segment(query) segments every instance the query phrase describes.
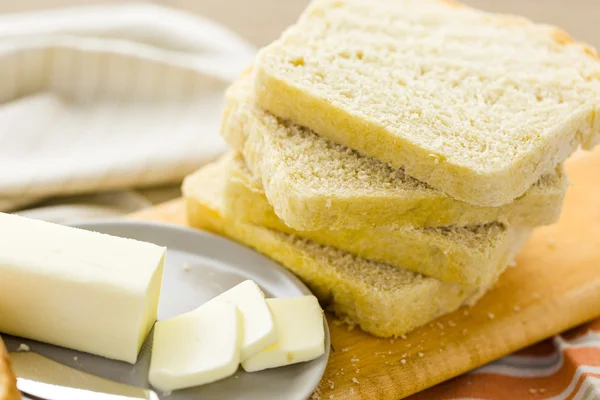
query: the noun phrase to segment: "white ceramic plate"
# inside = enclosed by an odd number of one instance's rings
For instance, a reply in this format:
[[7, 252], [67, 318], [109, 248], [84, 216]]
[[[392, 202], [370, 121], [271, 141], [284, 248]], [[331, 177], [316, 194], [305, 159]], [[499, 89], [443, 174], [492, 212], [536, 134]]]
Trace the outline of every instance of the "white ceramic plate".
[[[128, 221], [81, 223], [77, 227], [119, 236], [155, 243], [168, 248], [159, 309], [159, 321], [191, 310], [224, 291], [247, 279], [253, 279], [261, 288], [267, 297], [292, 297], [310, 294], [306, 286], [292, 274], [273, 261], [245, 247], [220, 237], [203, 232], [173, 225]], [[304, 400], [311, 395], [323, 375], [329, 355], [330, 344], [329, 331], [324, 319], [326, 338], [326, 354], [310, 362], [253, 373], [246, 373], [240, 369], [233, 377], [209, 385], [174, 392], [167, 396], [158, 393], [161, 399], [168, 400], [210, 399], [235, 400]], [[4, 336], [9, 351], [15, 351], [21, 342], [29, 345], [31, 350], [68, 366], [111, 380], [139, 387], [150, 388], [147, 380], [152, 334], [144, 345], [136, 365], [132, 365], [29, 340]]]

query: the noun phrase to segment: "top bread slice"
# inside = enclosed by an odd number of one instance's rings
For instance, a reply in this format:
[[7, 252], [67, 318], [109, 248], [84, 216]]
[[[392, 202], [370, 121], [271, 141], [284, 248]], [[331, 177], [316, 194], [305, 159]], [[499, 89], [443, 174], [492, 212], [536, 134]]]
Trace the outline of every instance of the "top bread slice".
[[563, 31], [516, 17], [486, 13], [449, 1], [423, 0], [314, 0], [295, 25], [259, 53], [255, 66], [255, 89], [259, 106], [280, 117], [291, 120], [341, 144], [405, 170], [410, 175], [462, 201], [481, 206], [501, 206], [520, 196], [544, 174], [552, 170], [579, 146], [590, 148], [598, 142], [600, 130], [600, 61], [594, 49], [574, 41]]
[[562, 167], [542, 177], [530, 190], [510, 204], [500, 207], [478, 207], [457, 200], [407, 175], [403, 171], [329, 141], [300, 126], [277, 118], [256, 106], [253, 97], [251, 75], [247, 73], [235, 82], [227, 91], [227, 108], [223, 119], [222, 134], [228, 143], [243, 154], [249, 168], [256, 177], [260, 179], [266, 196], [277, 214], [288, 226], [301, 231], [312, 231], [325, 228], [333, 230], [404, 226], [432, 227], [453, 225], [460, 226], [500, 221], [510, 225], [533, 226], [553, 223], [559, 216], [568, 181]]

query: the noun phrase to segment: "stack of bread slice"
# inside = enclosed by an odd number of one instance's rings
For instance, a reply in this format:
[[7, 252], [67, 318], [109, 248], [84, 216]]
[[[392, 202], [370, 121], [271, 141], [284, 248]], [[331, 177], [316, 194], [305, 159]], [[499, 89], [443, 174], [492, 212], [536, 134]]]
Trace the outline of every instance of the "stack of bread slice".
[[298, 21], [276, 41], [259, 52], [255, 64], [229, 88], [221, 133], [233, 151], [186, 178], [183, 188], [190, 224], [235, 239], [273, 258], [300, 277], [327, 306], [340, 317], [377, 336], [389, 337], [403, 334], [465, 304], [472, 304], [492, 287], [536, 227], [557, 221], [568, 183], [561, 164], [577, 147], [591, 148], [600, 138], [600, 62], [594, 50], [575, 42], [558, 29], [510, 16], [489, 14], [442, 0], [314, 0]]

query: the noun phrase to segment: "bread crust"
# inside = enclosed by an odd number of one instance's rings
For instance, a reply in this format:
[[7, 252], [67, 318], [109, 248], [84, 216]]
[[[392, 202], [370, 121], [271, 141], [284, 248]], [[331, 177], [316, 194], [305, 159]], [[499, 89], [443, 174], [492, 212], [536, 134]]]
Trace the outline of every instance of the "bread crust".
[[[584, 42], [574, 40], [568, 33], [560, 28], [551, 25], [550, 35], [557, 44], [564, 45], [572, 45], [574, 44], [579, 45], [583, 52], [597, 59], [600, 59], [597, 49], [589, 44]], [[498, 20], [503, 17], [504, 23], [524, 26], [534, 24], [533, 21], [524, 17], [510, 14], [495, 14], [494, 17]], [[475, 11], [477, 10], [468, 6], [463, 3], [453, 0], [439, 0], [440, 3], [452, 8], [462, 8], [460, 7], [470, 8]]]
[[[568, 181], [560, 168], [545, 176], [517, 200], [502, 207], [472, 207], [428, 186], [394, 170], [387, 165], [357, 154], [323, 139], [314, 133], [295, 124], [279, 120], [256, 106], [252, 85], [252, 76], [246, 72], [227, 91], [227, 105], [220, 132], [229, 145], [244, 155], [246, 166], [261, 183], [266, 196], [277, 214], [289, 227], [302, 231], [311, 231], [325, 228], [335, 230], [407, 225], [418, 227], [460, 226], [505, 221], [508, 225], [531, 226], [550, 224], [557, 221]], [[333, 175], [332, 170], [348, 170], [356, 173]], [[362, 175], [366, 178], [357, 182], [354, 175]]]
[[230, 153], [219, 161], [213, 174], [220, 175], [225, 184], [224, 195], [225, 209], [233, 215], [239, 216], [256, 225], [304, 238], [323, 245], [337, 248], [365, 259], [387, 264], [402, 269], [406, 269], [447, 282], [455, 282], [466, 287], [477, 286], [487, 287], [493, 283], [509, 261], [506, 257], [507, 251], [525, 235], [529, 234], [530, 228], [502, 227], [497, 224], [467, 228], [448, 228], [426, 229], [404, 227], [392, 228], [373, 228], [332, 230], [326, 228], [314, 231], [300, 231], [290, 228], [277, 217], [267, 200], [258, 180], [253, 180], [249, 171], [243, 167], [243, 158]]
[[16, 385], [16, 377], [12, 369], [9, 354], [1, 338], [0, 339], [0, 400], [20, 400], [21, 398], [20, 393]]

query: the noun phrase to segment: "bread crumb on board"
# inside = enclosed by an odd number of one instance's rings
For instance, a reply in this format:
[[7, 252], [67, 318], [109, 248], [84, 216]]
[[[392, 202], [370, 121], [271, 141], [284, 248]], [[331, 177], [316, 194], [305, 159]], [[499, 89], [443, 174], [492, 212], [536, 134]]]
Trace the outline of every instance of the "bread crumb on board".
[[21, 343], [17, 349], [17, 352], [29, 352], [31, 350], [29, 346], [27, 344], [23, 343]]
[[533, 395], [538, 394], [543, 394], [547, 391], [546, 390], [545, 388], [531, 388], [527, 391], [529, 391], [529, 393]]

